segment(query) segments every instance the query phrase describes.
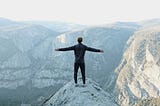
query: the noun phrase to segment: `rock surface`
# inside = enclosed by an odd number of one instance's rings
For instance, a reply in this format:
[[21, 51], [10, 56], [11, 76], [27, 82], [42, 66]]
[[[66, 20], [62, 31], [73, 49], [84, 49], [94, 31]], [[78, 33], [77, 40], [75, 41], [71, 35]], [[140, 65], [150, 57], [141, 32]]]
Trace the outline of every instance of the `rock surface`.
[[[44, 106], [119, 106], [113, 101], [113, 97], [109, 94], [105, 92], [102, 88], [100, 88], [98, 84], [93, 81], [89, 79], [87, 79], [87, 83], [85, 87], [83, 87], [81, 83], [80, 83], [78, 87], [75, 87], [74, 81], [72, 79], [72, 81], [68, 83], [63, 87], [52, 97], [47, 101], [44, 104]], [[80, 78], [78, 81], [81, 82]]]
[[135, 33], [130, 39], [128, 43], [128, 47], [125, 53], [124, 54], [121, 64], [119, 66], [116, 71], [118, 78], [117, 76], [115, 91], [117, 95], [117, 100], [121, 105], [126, 106], [134, 105], [139, 99], [145, 99], [150, 97], [154, 97], [156, 98], [160, 96], [160, 82], [159, 84], [160, 78], [160, 27], [155, 26], [157, 27], [147, 28], [143, 29]]

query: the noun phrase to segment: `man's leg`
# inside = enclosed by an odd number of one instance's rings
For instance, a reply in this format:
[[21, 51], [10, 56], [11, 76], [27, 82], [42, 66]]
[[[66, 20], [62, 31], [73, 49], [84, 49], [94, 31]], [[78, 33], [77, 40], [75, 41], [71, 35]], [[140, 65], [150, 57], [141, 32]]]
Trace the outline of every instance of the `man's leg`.
[[83, 84], [85, 84], [85, 78], [86, 80], [85, 75], [85, 63], [81, 63], [80, 66], [82, 76]]
[[77, 76], [79, 65], [78, 63], [74, 63], [74, 79], [76, 85], [77, 83]]

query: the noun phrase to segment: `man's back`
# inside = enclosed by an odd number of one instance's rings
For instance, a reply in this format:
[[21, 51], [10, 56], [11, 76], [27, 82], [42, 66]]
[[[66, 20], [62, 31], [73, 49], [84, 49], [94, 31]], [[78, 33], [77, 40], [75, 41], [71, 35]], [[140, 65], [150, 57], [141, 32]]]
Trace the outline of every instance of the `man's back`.
[[86, 46], [81, 43], [80, 43], [74, 46], [75, 62], [76, 63], [84, 63], [85, 50], [86, 51], [87, 50], [87, 46]]

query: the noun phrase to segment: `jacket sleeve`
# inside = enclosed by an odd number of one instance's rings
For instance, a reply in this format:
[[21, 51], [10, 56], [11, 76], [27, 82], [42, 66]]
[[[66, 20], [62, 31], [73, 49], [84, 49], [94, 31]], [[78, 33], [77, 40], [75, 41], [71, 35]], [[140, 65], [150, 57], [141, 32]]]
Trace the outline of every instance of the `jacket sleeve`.
[[100, 49], [90, 48], [92, 47], [86, 47], [87, 52], [88, 51], [95, 52], [100, 52]]
[[70, 46], [72, 47], [60, 48], [57, 50], [61, 51], [67, 51], [74, 50], [75, 46]]

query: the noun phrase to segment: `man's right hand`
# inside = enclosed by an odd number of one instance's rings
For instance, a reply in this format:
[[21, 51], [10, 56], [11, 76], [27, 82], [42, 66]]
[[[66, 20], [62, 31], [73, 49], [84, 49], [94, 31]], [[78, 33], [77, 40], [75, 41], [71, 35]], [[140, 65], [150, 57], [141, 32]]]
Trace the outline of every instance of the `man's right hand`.
[[102, 53], [104, 53], [104, 51], [102, 50], [99, 51]]
[[59, 51], [59, 49], [55, 49], [55, 51]]

